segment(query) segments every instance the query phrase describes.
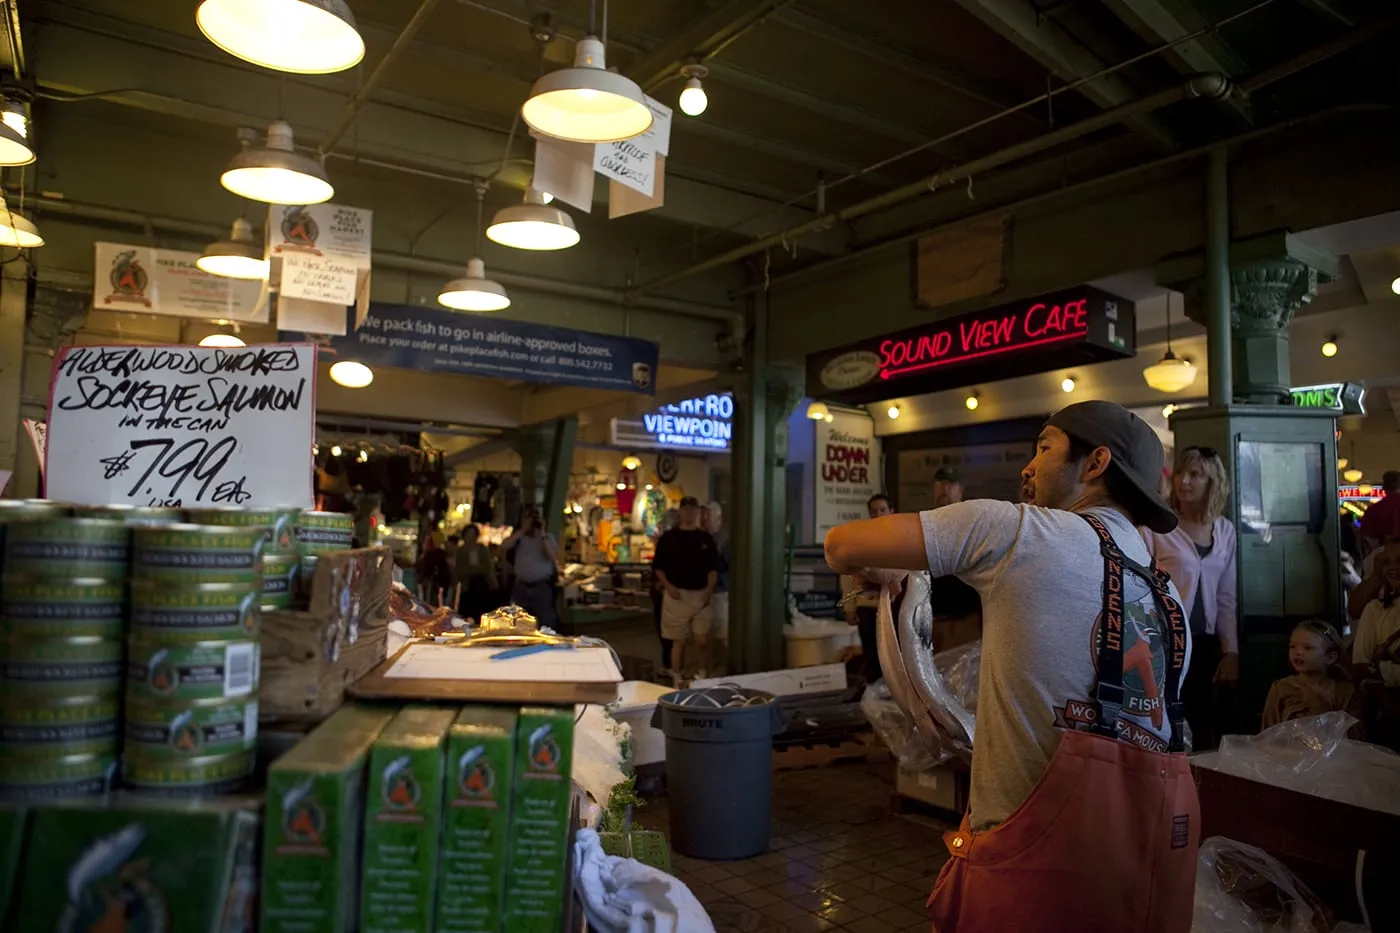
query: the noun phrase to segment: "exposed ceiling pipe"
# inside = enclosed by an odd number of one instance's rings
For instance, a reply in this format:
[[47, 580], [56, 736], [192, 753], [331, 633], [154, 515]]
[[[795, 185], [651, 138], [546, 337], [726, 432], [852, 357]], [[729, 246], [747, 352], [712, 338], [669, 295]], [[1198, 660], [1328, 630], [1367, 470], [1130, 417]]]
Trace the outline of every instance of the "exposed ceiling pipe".
[[1193, 98], [1224, 99], [1231, 91], [1230, 81], [1220, 74], [1210, 73], [1192, 77], [1171, 88], [1104, 111], [1087, 119], [963, 164], [818, 217], [813, 220], [722, 253], [682, 269], [636, 286], [632, 292], [640, 294], [783, 245], [803, 236], [824, 231], [830, 227], [909, 200], [928, 192], [958, 182], [1082, 137], [1099, 130], [1160, 109], [1174, 103]]
[[[721, 322], [734, 327], [742, 327], [744, 316], [737, 310], [685, 300], [631, 295], [626, 289], [587, 285], [532, 275], [513, 274], [493, 266], [492, 277], [504, 285], [525, 290]], [[26, 198], [26, 203], [38, 212], [133, 228], [144, 231], [157, 230], [198, 239], [206, 239], [228, 235], [226, 227], [176, 218], [155, 216], [140, 212], [42, 196]], [[375, 265], [402, 271], [431, 273], [435, 275], [459, 275], [462, 267], [459, 263], [375, 250], [372, 257]]]
[[27, 68], [21, 30], [21, 26], [18, 9], [18, 0], [4, 0], [5, 14], [5, 24], [12, 61], [12, 68], [14, 76], [17, 80], [23, 81], [27, 74]]
[[340, 115], [319, 145], [318, 149], [321, 156], [329, 153], [352, 124], [371, 94], [383, 79], [389, 68], [402, 52], [406, 50], [437, 4], [439, 0], [423, 0], [417, 11], [399, 34], [389, 49], [355, 94], [348, 100]]

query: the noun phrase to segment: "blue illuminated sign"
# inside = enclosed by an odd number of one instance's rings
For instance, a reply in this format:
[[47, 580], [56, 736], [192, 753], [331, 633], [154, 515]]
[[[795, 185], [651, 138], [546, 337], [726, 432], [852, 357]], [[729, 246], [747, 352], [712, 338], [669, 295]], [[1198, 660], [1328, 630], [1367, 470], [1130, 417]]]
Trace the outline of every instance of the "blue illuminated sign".
[[732, 438], [734, 404], [732, 396], [727, 394], [714, 394], [664, 406], [659, 411], [643, 415], [642, 428], [658, 447], [728, 449]]

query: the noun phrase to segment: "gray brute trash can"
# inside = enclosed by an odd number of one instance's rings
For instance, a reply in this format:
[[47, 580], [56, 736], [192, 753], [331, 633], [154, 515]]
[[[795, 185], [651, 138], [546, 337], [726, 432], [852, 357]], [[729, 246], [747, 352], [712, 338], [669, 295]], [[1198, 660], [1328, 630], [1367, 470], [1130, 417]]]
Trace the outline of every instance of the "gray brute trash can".
[[660, 696], [651, 724], [665, 734], [671, 848], [677, 853], [697, 859], [743, 859], [765, 852], [769, 846], [772, 787], [772, 737], [785, 729], [785, 717], [772, 694], [726, 685], [682, 690]]

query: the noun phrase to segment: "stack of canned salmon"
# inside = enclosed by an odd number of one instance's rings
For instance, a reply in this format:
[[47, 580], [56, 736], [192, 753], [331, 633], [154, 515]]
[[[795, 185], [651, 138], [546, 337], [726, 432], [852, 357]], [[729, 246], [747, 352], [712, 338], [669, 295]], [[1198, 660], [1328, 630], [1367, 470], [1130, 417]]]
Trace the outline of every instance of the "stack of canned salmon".
[[300, 567], [303, 589], [309, 593], [318, 555], [349, 549], [353, 538], [353, 518], [350, 514], [315, 511], [302, 511], [299, 516], [295, 530], [297, 547], [300, 554]]
[[252, 769], [257, 728], [258, 644], [266, 526], [176, 524], [134, 529], [127, 669], [128, 673], [122, 763], [124, 782], [138, 790], [175, 795], [222, 794], [238, 788]]
[[5, 507], [4, 569], [0, 587], [0, 797], [17, 801], [103, 793], [110, 785], [117, 753], [126, 582], [129, 556], [129, 532], [119, 520], [69, 517], [66, 506], [33, 501]]
[[259, 527], [264, 529], [261, 608], [265, 610], [290, 608], [296, 595], [300, 556], [297, 539], [297, 525], [303, 510], [296, 508], [249, 509], [233, 507], [194, 509], [188, 512], [189, 519], [193, 524], [227, 527]]

